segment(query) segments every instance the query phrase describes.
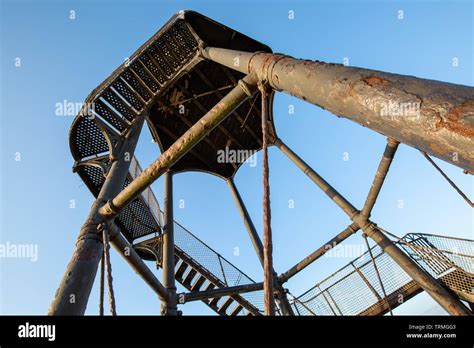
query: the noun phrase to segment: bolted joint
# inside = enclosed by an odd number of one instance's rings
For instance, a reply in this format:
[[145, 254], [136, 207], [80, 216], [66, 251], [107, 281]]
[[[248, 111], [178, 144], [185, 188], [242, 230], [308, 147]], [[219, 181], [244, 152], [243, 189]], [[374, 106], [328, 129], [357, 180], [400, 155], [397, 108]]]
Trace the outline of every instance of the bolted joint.
[[275, 88], [281, 80], [278, 74], [273, 72], [275, 65], [281, 60], [288, 57], [288, 56], [280, 54], [272, 54], [262, 52], [254, 54], [250, 57], [248, 65], [248, 69], [249, 73], [255, 73], [259, 80], [267, 82], [270, 87]]
[[374, 227], [374, 223], [368, 219], [368, 217], [364, 215], [360, 212], [357, 212], [353, 217], [352, 215], [351, 220], [356, 223], [359, 227], [359, 229], [363, 230], [366, 234], [370, 236], [371, 232]]

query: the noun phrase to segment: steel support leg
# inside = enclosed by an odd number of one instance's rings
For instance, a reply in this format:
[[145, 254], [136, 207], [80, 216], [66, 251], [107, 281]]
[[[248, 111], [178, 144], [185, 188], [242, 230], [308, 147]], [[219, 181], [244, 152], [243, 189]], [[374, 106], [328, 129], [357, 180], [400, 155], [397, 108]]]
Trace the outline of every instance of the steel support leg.
[[[262, 268], [264, 264], [263, 249], [263, 245], [245, 205], [239, 192], [233, 180], [228, 178], [227, 184], [236, 204], [253, 245], [262, 266]], [[294, 313], [287, 297], [284, 289], [279, 281], [276, 273], [274, 271], [274, 284], [276, 295], [276, 300], [284, 315], [294, 315]]]
[[177, 315], [177, 300], [175, 280], [175, 269], [174, 252], [175, 248], [174, 241], [174, 227], [173, 204], [173, 174], [171, 171], [167, 171], [164, 176], [164, 181], [165, 185], [164, 192], [164, 217], [163, 240], [163, 263], [163, 285], [167, 288], [169, 293], [168, 300], [162, 303], [162, 315]]
[[361, 228], [367, 235], [371, 238], [415, 281], [439, 304], [449, 313], [453, 315], [471, 315], [471, 313], [454, 295], [442, 286], [439, 282], [426, 272], [414, 261], [402, 251], [374, 225], [375, 224], [362, 215], [359, 211], [329, 184], [295, 153], [279, 139], [276, 139], [275, 145], [322, 190]]
[[93, 204], [87, 220], [81, 228], [71, 260], [62, 279], [49, 309], [48, 314], [53, 315], [83, 315], [85, 311], [103, 249], [102, 238], [97, 229], [100, 224], [104, 222], [99, 213], [99, 209], [109, 200], [122, 190], [140, 133], [145, 119], [141, 117], [136, 119], [123, 141], [122, 151], [112, 163], [108, 174], [97, 198]]

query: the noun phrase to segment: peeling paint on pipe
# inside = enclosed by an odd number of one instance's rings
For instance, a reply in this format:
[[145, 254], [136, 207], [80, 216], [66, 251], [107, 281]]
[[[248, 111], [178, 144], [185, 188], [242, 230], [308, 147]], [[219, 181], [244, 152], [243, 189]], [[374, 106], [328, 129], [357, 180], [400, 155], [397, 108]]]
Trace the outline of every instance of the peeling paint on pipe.
[[323, 108], [338, 116], [344, 117], [396, 140], [430, 154], [470, 172], [474, 172], [474, 87], [467, 86], [378, 71], [316, 61], [303, 60], [283, 55], [264, 53], [251, 53], [211, 47], [202, 50], [203, 57], [244, 73], [254, 73], [260, 80], [265, 80], [276, 90], [284, 92]]

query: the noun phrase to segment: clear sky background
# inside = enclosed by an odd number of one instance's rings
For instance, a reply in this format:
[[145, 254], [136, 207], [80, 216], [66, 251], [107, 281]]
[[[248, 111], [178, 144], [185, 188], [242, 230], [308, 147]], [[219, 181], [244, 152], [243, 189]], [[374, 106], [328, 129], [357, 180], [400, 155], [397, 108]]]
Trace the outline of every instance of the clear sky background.
[[[265, 43], [275, 51], [298, 57], [341, 63], [346, 57], [350, 65], [469, 85], [473, 85], [473, 1], [237, 1], [1, 1], [1, 94], [0, 243], [38, 244], [38, 260], [0, 258], [0, 314], [45, 314], [72, 253], [76, 237], [92, 203], [92, 195], [71, 168], [73, 163], [68, 144], [68, 132], [74, 116], [55, 116], [55, 104], [63, 101], [80, 102], [179, 9], [192, 9]], [[362, 207], [385, 144], [383, 136], [280, 92], [275, 98], [274, 109], [276, 127], [280, 137], [356, 206]], [[402, 144], [372, 216], [379, 225], [400, 236], [411, 231], [473, 238], [473, 211], [417, 151]], [[270, 171], [275, 269], [283, 272], [348, 225], [347, 217], [275, 148], [270, 148]], [[263, 279], [261, 268], [225, 182], [213, 176], [201, 173], [183, 173], [175, 176], [175, 219], [258, 282]], [[159, 314], [159, 300], [114, 251], [112, 257], [118, 314]], [[258, 230], [262, 231], [262, 208], [261, 160], [256, 167], [243, 166], [235, 178]], [[292, 293], [298, 295], [352, 259], [323, 257], [286, 284]], [[442, 314], [443, 310], [423, 293], [396, 310], [400, 314]], [[143, 134], [136, 153], [143, 167], [160, 155], [147, 130]], [[473, 197], [473, 179], [458, 168], [438, 160], [439, 164], [469, 196]], [[213, 314], [203, 303], [191, 303], [181, 307], [185, 314]], [[98, 314], [98, 289], [94, 286], [87, 314]], [[364, 243], [359, 233], [346, 241], [345, 245], [358, 245]], [[161, 178], [152, 187], [161, 202], [163, 183]], [[176, 203], [184, 199], [185, 207], [180, 209]], [[288, 114], [289, 105], [294, 105], [294, 114]], [[290, 10], [294, 11], [294, 19], [287, 18]], [[70, 10], [75, 10], [75, 19], [70, 19]], [[15, 66], [16, 58], [21, 58], [21, 66]], [[76, 208], [70, 208], [70, 200], [75, 200]], [[288, 200], [294, 200], [294, 208], [289, 208]], [[14, 160], [20, 152], [21, 161]]]

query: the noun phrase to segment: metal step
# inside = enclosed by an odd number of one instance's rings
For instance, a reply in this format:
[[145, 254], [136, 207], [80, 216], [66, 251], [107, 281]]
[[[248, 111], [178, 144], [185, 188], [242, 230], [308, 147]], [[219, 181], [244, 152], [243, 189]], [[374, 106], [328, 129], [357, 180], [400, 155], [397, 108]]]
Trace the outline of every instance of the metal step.
[[214, 307], [217, 308], [217, 312], [219, 308], [217, 305], [219, 301], [222, 297], [216, 297], [209, 300], [209, 305]]
[[199, 290], [206, 280], [206, 278], [204, 276], [200, 275], [199, 277], [193, 285], [192, 284], [191, 290], [192, 292], [199, 291]]
[[182, 280], [183, 275], [188, 268], [189, 267], [187, 263], [183, 261], [177, 270], [175, 274], [175, 278], [181, 283], [182, 283], [183, 279]]
[[226, 314], [226, 310], [228, 309], [231, 304], [235, 302], [230, 296], [222, 305], [219, 309], [218, 312], [220, 314]]
[[197, 273], [197, 272], [195, 269], [191, 268], [191, 269], [186, 276], [182, 283], [182, 285], [186, 287], [187, 289], [191, 288], [191, 284], [193, 280]]
[[230, 315], [233, 316], [235, 316], [239, 314], [243, 309], [243, 307], [239, 304], [231, 311]]

